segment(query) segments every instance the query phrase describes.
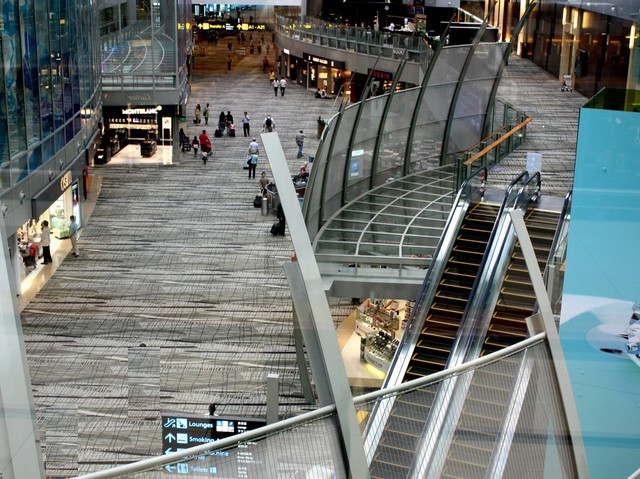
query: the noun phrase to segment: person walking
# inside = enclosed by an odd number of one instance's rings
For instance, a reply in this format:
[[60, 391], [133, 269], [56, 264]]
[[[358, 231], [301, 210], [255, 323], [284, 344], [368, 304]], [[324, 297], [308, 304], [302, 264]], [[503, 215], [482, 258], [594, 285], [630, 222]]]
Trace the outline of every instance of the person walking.
[[229, 39], [227, 44], [228, 48], [228, 51], [232, 51], [232, 41], [233, 40]]
[[276, 77], [273, 81], [272, 84], [274, 91], [274, 93], [277, 98], [278, 95], [278, 91], [280, 83], [279, 82]]
[[41, 224], [41, 241], [43, 260], [42, 264], [44, 265], [52, 263], [52, 259], [50, 251], [50, 230], [48, 221], [44, 220]]
[[254, 154], [259, 155], [259, 146], [257, 142], [256, 143], [256, 138], [252, 138], [252, 140], [249, 145], [248, 151], [249, 155]]
[[268, 68], [269, 66], [269, 62], [267, 56], [265, 55], [263, 59], [263, 73], [267, 73]]
[[284, 96], [285, 95], [285, 91], [287, 84], [286, 78], [282, 77], [279, 83], [280, 88], [281, 96]]
[[243, 131], [244, 137], [246, 137], [250, 136], [250, 119], [247, 112], [245, 111], [242, 119]]
[[258, 163], [259, 157], [257, 153], [250, 153], [249, 155], [248, 164], [249, 168], [248, 173], [248, 178], [251, 179], [255, 179], [255, 175], [256, 169]]
[[227, 67], [227, 71], [231, 72], [232, 62], [232, 58], [230, 54], [228, 54], [226, 60]]
[[75, 257], [79, 256], [79, 252], [77, 244], [78, 232], [78, 225], [76, 221], [76, 217], [73, 215], [70, 216], [69, 237], [71, 241], [72, 245], [72, 252]]
[[259, 181], [260, 191], [262, 196], [265, 197], [267, 194], [267, 186], [270, 182], [269, 178], [267, 177], [266, 172], [262, 171], [261, 174]]
[[194, 137], [192, 141], [192, 148], [194, 152], [194, 157], [198, 155], [198, 151], [200, 144], [197, 136], [195, 134]]
[[201, 120], [201, 108], [200, 104], [197, 104], [194, 111], [194, 123], [196, 124], [200, 124]]
[[297, 157], [298, 159], [303, 157], [303, 151], [302, 153], [305, 136], [302, 129], [301, 129], [297, 135], [296, 134], [295, 140], [296, 144], [298, 147]]
[[201, 134], [200, 134], [198, 139], [199, 139], [200, 146], [203, 153], [205, 152], [210, 153], [211, 151], [211, 143], [209, 138], [206, 132], [207, 131], [203, 129]]
[[209, 103], [207, 103], [204, 110], [203, 115], [205, 121], [205, 125], [208, 125], [209, 113]]
[[271, 115], [267, 115], [263, 123], [263, 130], [268, 132], [272, 132], [275, 128], [275, 122]]
[[275, 74], [273, 70], [271, 70], [269, 74], [269, 81], [271, 85], [274, 82], [275, 78]]
[[206, 166], [208, 158], [208, 153], [203, 148], [202, 155], [202, 160], [204, 165]]

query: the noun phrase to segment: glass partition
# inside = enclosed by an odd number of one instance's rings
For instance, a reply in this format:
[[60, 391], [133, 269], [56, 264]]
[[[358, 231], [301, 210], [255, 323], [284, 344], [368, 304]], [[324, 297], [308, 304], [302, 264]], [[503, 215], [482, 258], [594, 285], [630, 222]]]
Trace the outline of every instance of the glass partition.
[[404, 176], [404, 162], [409, 132], [411, 126], [412, 116], [419, 93], [419, 89], [411, 89], [398, 92], [391, 97], [391, 101], [385, 121], [379, 148], [374, 181], [374, 187], [387, 181]]
[[351, 151], [349, 170], [347, 181], [347, 190], [346, 201], [350, 201], [368, 190], [369, 190], [372, 171], [374, 151], [380, 125], [382, 121], [382, 117], [389, 95], [371, 98], [364, 103]]
[[[344, 110], [342, 117], [337, 123], [339, 128], [334, 134], [333, 147], [327, 168], [329, 170], [324, 174], [329, 183], [325, 185], [325, 193], [323, 211], [323, 218], [326, 219], [332, 215], [343, 205], [342, 196], [344, 185], [346, 158], [348, 148], [358, 109], [353, 105]], [[349, 165], [350, 172], [353, 165]]]

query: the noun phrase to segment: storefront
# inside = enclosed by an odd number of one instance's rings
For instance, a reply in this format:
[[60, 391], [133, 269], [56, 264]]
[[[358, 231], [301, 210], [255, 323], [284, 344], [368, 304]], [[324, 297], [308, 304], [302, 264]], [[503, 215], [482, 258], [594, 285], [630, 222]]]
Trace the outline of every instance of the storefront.
[[[345, 363], [346, 371], [351, 384], [371, 388], [380, 387], [406, 328], [407, 321], [410, 317], [414, 305], [413, 301], [383, 299], [373, 300], [367, 299], [357, 307], [353, 314], [339, 327], [338, 335], [343, 337], [350, 336], [342, 347], [342, 356]], [[341, 331], [342, 327], [349, 329]]]
[[50, 248], [52, 256], [69, 236], [70, 217], [75, 215], [77, 224], [82, 226], [83, 214], [80, 197], [84, 197], [83, 188], [83, 176], [86, 165], [86, 153], [77, 157], [70, 167], [51, 180], [45, 188], [33, 196], [31, 204], [32, 218], [16, 231], [17, 248], [14, 262], [18, 295], [22, 292], [35, 275], [33, 273], [42, 268], [40, 260], [42, 254], [41, 235], [41, 226], [43, 221], [47, 221], [51, 230], [50, 241]]
[[308, 88], [323, 91], [329, 96], [339, 95], [350, 95], [350, 84], [351, 72], [347, 70], [345, 62], [333, 60], [303, 53], [303, 61], [296, 62], [299, 74], [299, 83], [304, 85]]
[[179, 108], [175, 105], [157, 105], [153, 106], [143, 105], [137, 106], [103, 106], [103, 113], [105, 129], [101, 146], [100, 156], [95, 158], [96, 163], [106, 163], [123, 148], [129, 144], [146, 144], [163, 145], [168, 146], [173, 144], [173, 123], [177, 121]]
[[[359, 101], [363, 90], [367, 82], [368, 77], [371, 76], [371, 96], [377, 96], [390, 92], [393, 85], [393, 73], [386, 71], [374, 69], [368, 69], [367, 73], [356, 73], [353, 78], [351, 91], [352, 95], [351, 100], [352, 102]], [[396, 91], [403, 90], [415, 86], [414, 84], [398, 81], [396, 85]]]

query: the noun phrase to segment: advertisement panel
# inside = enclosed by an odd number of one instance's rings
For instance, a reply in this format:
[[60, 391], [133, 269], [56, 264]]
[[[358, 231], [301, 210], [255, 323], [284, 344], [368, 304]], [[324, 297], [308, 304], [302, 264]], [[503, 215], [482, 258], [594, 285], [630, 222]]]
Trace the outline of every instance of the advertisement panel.
[[640, 113], [583, 108], [580, 117], [574, 186], [561, 317], [560, 335], [570, 376], [585, 445], [591, 478], [627, 477], [639, 467], [640, 435], [640, 349], [640, 253]]

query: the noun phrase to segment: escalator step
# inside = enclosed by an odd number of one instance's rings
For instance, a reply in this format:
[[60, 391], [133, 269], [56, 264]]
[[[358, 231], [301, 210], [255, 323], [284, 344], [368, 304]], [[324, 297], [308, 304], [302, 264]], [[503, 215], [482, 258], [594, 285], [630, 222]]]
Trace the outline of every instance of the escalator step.
[[408, 468], [397, 466], [390, 464], [376, 461], [370, 465], [371, 474], [370, 472], [371, 478], [382, 479], [394, 479], [403, 478], [407, 476], [408, 472]]
[[522, 314], [518, 314], [518, 312], [514, 312], [498, 308], [494, 311], [492, 322], [491, 320], [491, 325], [504, 325], [508, 327], [512, 327], [516, 329], [526, 331], [527, 329], [525, 318], [528, 316]]
[[484, 479], [486, 474], [487, 466], [481, 466], [471, 463], [452, 460], [447, 460], [443, 469], [441, 478], [446, 479]]
[[511, 390], [508, 385], [504, 387], [502, 383], [497, 381], [493, 385], [489, 386], [477, 384], [469, 390], [468, 395], [469, 398], [486, 402], [494, 402], [500, 404], [507, 404], [511, 396]]
[[472, 288], [468, 281], [460, 281], [459, 279], [453, 278], [443, 277], [440, 282], [440, 286], [447, 288], [459, 288], [467, 291], [467, 296]]
[[426, 345], [433, 344], [438, 345], [449, 344], [454, 341], [456, 336], [455, 331], [448, 331], [440, 329], [441, 328], [432, 327], [430, 328], [426, 328], [422, 332], [417, 344], [425, 343]]
[[418, 343], [416, 346], [415, 352], [412, 356], [412, 363], [418, 362], [430, 364], [444, 364], [450, 353], [450, 347], [447, 348], [434, 345]]
[[510, 298], [516, 300], [521, 300], [524, 302], [531, 302], [531, 301], [535, 302], [536, 298], [533, 291], [529, 292], [524, 292], [520, 290], [512, 290], [508, 288], [501, 288], [501, 294], [503, 297]]
[[430, 309], [430, 312], [437, 312], [441, 314], [444, 313], [444, 315], [458, 318], [458, 323], [464, 312], [464, 307], [466, 304], [462, 307], [444, 302], [445, 303], [433, 303]]
[[458, 304], [461, 302], [467, 303], [468, 299], [468, 295], [469, 295], [468, 291], [455, 291], [449, 290], [445, 291], [439, 290], [434, 297], [454, 302]]
[[449, 457], [454, 460], [462, 462], [473, 463], [480, 465], [488, 465], [491, 461], [493, 449], [493, 444], [483, 443], [477, 443], [461, 437], [456, 434], [452, 442]]
[[519, 340], [524, 339], [528, 336], [527, 332], [520, 329], [514, 328], [510, 328], [503, 325], [496, 325], [498, 324], [489, 326], [489, 330], [493, 333], [497, 333], [499, 335], [510, 336], [514, 337]]
[[501, 307], [516, 311], [521, 311], [529, 315], [532, 313], [534, 302], [530, 302], [528, 305], [523, 302], [517, 302], [513, 301], [507, 302], [502, 299], [499, 299], [497, 305]]
[[[388, 430], [399, 434], [416, 437], [420, 437], [424, 428], [425, 422], [424, 420], [418, 420], [400, 417], [394, 415], [390, 415], [387, 421], [385, 431]], [[395, 447], [401, 447], [394, 442]], [[402, 440], [409, 440], [409, 438], [405, 438]]]
[[406, 468], [407, 472], [415, 456], [415, 444], [409, 449], [398, 447], [389, 444], [385, 442], [386, 443], [380, 443], [376, 451], [374, 458], [376, 462], [399, 467]]
[[430, 314], [425, 321], [425, 323], [429, 323], [457, 329], [459, 326], [459, 321], [452, 320], [451, 318], [437, 315]]
[[446, 363], [438, 364], [432, 363], [428, 365], [430, 367], [422, 367], [419, 365], [414, 363], [408, 367], [403, 380], [404, 382], [423, 377], [427, 376], [435, 372], [441, 371], [445, 369]]
[[485, 340], [485, 344], [491, 346], [492, 346], [498, 349], [502, 349], [511, 345], [514, 344], [512, 341], [508, 341], [503, 338], [487, 337]]

